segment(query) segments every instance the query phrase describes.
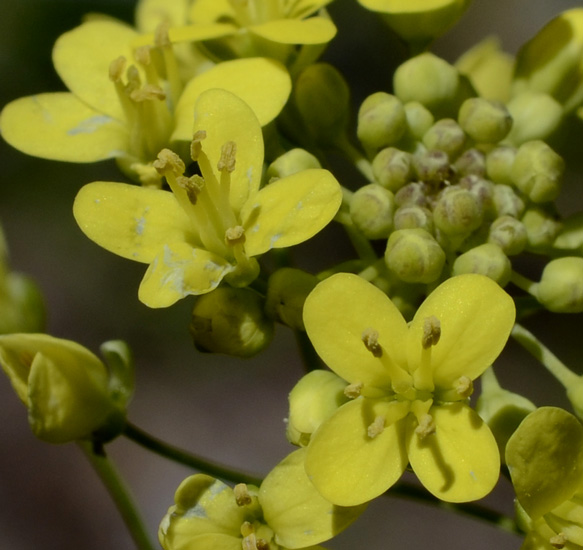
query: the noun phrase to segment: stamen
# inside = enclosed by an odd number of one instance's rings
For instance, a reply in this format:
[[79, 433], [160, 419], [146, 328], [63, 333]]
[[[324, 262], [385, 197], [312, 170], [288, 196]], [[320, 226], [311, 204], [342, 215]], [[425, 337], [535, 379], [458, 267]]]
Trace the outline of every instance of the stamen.
[[141, 86], [141, 80], [138, 69], [134, 64], [128, 67], [126, 74], [127, 81], [126, 90], [126, 94], [130, 95], [136, 90], [138, 90]]
[[190, 178], [183, 176], [178, 176], [176, 180], [179, 187], [185, 190], [187, 196], [191, 204], [194, 205], [197, 203], [198, 197], [204, 186], [204, 179], [197, 175], [195, 175]]
[[109, 77], [112, 82], [120, 82], [121, 78], [126, 65], [126, 58], [123, 56], [121, 56], [111, 62], [109, 66]]
[[190, 148], [190, 155], [193, 161], [198, 161], [199, 156], [202, 149], [202, 145], [201, 143], [206, 137], [206, 131], [200, 130], [194, 133]]
[[466, 376], [461, 376], [454, 384], [454, 388], [457, 394], [463, 398], [467, 398], [471, 396], [473, 392], [473, 383], [471, 379]]
[[146, 85], [139, 89], [135, 89], [130, 93], [130, 97], [133, 101], [138, 102], [153, 100], [164, 100], [166, 97], [166, 95], [162, 89], [158, 86], [150, 84], [146, 84]]
[[167, 80], [169, 84], [170, 94], [173, 107], [177, 105], [180, 96], [182, 92], [182, 82], [177, 62], [169, 35], [169, 24], [167, 21], [159, 24], [155, 32], [155, 45], [161, 50], [164, 62], [164, 66]]
[[368, 426], [367, 432], [368, 436], [372, 439], [379, 435], [383, 432], [385, 425], [385, 416], [377, 416], [372, 424]]
[[567, 537], [562, 533], [560, 533], [555, 536], [550, 538], [549, 541], [550, 545], [558, 549], [563, 549], [568, 541]]
[[153, 164], [154, 168], [162, 175], [169, 173], [173, 174], [175, 176], [181, 176], [185, 170], [185, 165], [178, 155], [169, 149], [165, 148], [158, 154], [158, 158]]
[[246, 521], [241, 525], [240, 533], [241, 532], [242, 537], [247, 537], [254, 534], [255, 531], [253, 526], [250, 522]]
[[237, 505], [240, 507], [248, 505], [252, 503], [252, 498], [245, 483], [239, 483], [234, 488], [234, 494]]
[[233, 246], [239, 244], [243, 244], [245, 241], [245, 232], [243, 226], [236, 226], [227, 229], [225, 233], [225, 241], [229, 246]]
[[372, 353], [374, 357], [378, 358], [382, 357], [383, 354], [381, 345], [378, 342], [379, 332], [371, 328], [366, 328], [362, 333], [361, 338], [366, 348]]
[[441, 329], [440, 322], [438, 318], [434, 316], [429, 317], [425, 318], [424, 323], [422, 341], [422, 348], [427, 349], [436, 345], [439, 341], [441, 334]]
[[134, 53], [135, 53], [135, 57], [137, 62], [143, 66], [147, 66], [151, 64], [150, 46], [146, 45], [145, 46], [141, 46], [136, 49]]
[[426, 437], [435, 433], [436, 429], [435, 424], [433, 418], [430, 414], [425, 414], [418, 419], [419, 423], [414, 432], [417, 433], [420, 439], [424, 439]]
[[230, 141], [224, 144], [221, 149], [221, 155], [217, 165], [217, 168], [221, 173], [224, 169], [228, 172], [232, 172], [235, 170], [236, 156], [236, 142]]
[[344, 394], [349, 398], [351, 399], [355, 399], [361, 395], [361, 392], [363, 387], [363, 383], [361, 382], [358, 382], [347, 385], [344, 390]]
[[257, 550], [270, 550], [270, 546], [268, 542], [263, 539], [258, 539], [257, 538], [256, 543]]
[[156, 27], [155, 32], [155, 38], [154, 40], [156, 47], [163, 48], [171, 45], [169, 37], [169, 30], [170, 24], [166, 21], [161, 23]]

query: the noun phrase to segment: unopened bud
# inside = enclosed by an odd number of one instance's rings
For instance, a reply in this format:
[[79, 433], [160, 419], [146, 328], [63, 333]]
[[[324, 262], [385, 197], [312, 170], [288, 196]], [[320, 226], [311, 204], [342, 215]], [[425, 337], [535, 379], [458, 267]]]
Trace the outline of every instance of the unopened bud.
[[394, 195], [388, 190], [376, 183], [372, 183], [359, 189], [353, 194], [350, 204], [350, 215], [353, 222], [358, 229], [369, 239], [378, 239], [388, 237], [393, 226], [393, 215], [395, 207]]
[[561, 224], [555, 220], [553, 216], [541, 208], [531, 207], [522, 216], [521, 220], [526, 229], [528, 242], [527, 249], [536, 252], [546, 252], [551, 248], [561, 228]]
[[515, 192], [513, 188], [507, 185], [497, 184], [499, 185], [494, 185], [493, 192], [494, 207], [498, 217], [506, 215], [512, 216], [516, 218], [520, 218], [525, 210], [525, 206], [524, 202]]
[[436, 227], [446, 235], [451, 237], [469, 234], [481, 225], [483, 217], [482, 210], [477, 199], [469, 190], [452, 186], [444, 191], [434, 207], [434, 222]]
[[271, 163], [267, 169], [266, 173], [266, 177], [268, 181], [274, 178], [281, 178], [292, 175], [303, 170], [310, 169], [317, 169], [321, 168], [320, 163], [316, 157], [304, 149], [294, 148], [280, 156]]
[[417, 176], [420, 181], [424, 182], [436, 187], [445, 182], [449, 181], [453, 177], [453, 172], [446, 152], [435, 150], [433, 151], [426, 151], [418, 153], [413, 156], [413, 165]]
[[563, 119], [563, 106], [549, 95], [539, 92], [526, 91], [512, 98], [507, 106], [514, 122], [511, 130], [506, 139], [517, 146], [532, 140], [546, 140], [553, 135], [560, 125]]
[[482, 98], [469, 98], [462, 105], [459, 112], [458, 119], [460, 125], [467, 134], [474, 140], [479, 143], [495, 143], [505, 138], [509, 132], [512, 126], [512, 119], [507, 109], [503, 103]]
[[506, 216], [500, 217], [493, 221], [489, 229], [488, 242], [498, 245], [506, 255], [515, 255], [521, 253], [524, 249], [527, 243], [527, 232], [522, 222], [511, 216]]
[[544, 267], [540, 282], [536, 288], [536, 294], [538, 301], [550, 311], [560, 313], [577, 313], [583, 311], [583, 257], [563, 257], [551, 261]]
[[384, 92], [377, 92], [367, 97], [360, 106], [358, 116], [357, 135], [362, 144], [373, 151], [392, 145], [399, 141], [407, 129], [407, 122], [404, 108], [399, 98]]
[[381, 150], [373, 159], [372, 166], [375, 181], [392, 192], [396, 192], [411, 180], [413, 176], [412, 156], [408, 153], [392, 147], [388, 147]]
[[470, 192], [476, 199], [483, 213], [484, 217], [495, 217], [494, 196], [494, 191], [495, 185], [490, 181], [481, 177], [473, 175], [462, 177], [458, 184], [460, 188], [468, 189]]
[[420, 141], [424, 135], [434, 123], [434, 116], [424, 105], [417, 101], [411, 101], [404, 104], [405, 113], [406, 115], [408, 128], [407, 133], [408, 137], [415, 141]]
[[493, 280], [503, 287], [509, 282], [512, 270], [511, 264], [508, 258], [498, 246], [490, 243], [486, 243], [471, 249], [458, 257], [454, 262], [452, 272], [452, 276], [470, 273], [474, 273], [484, 275]]
[[46, 315], [46, 310], [43, 297], [36, 283], [24, 274], [13, 272], [1, 273], [2, 269], [0, 266], [0, 334], [5, 334], [23, 332], [38, 332], [44, 330]]
[[434, 228], [432, 212], [426, 208], [414, 205], [408, 205], [398, 208], [394, 215], [393, 222], [396, 230], [403, 229], [409, 229], [420, 228], [425, 230], [429, 233], [433, 233]]
[[427, 205], [426, 190], [426, 185], [422, 182], [411, 182], [400, 189], [395, 195], [395, 201], [398, 206], [412, 205], [423, 206]]
[[455, 159], [463, 149], [466, 141], [466, 136], [464, 132], [457, 122], [453, 119], [445, 118], [437, 121], [424, 135], [422, 139], [425, 146], [431, 150], [439, 150], [444, 152], [448, 155], [449, 159]]
[[486, 172], [488, 179], [489, 179], [497, 184], [512, 185], [512, 166], [513, 166], [516, 154], [516, 149], [508, 146], [499, 146], [489, 151], [486, 157]]
[[486, 171], [486, 162], [484, 153], [476, 149], [472, 148], [465, 151], [458, 157], [454, 164], [454, 167], [459, 177], [469, 176], [469, 175], [481, 177], [485, 177]]

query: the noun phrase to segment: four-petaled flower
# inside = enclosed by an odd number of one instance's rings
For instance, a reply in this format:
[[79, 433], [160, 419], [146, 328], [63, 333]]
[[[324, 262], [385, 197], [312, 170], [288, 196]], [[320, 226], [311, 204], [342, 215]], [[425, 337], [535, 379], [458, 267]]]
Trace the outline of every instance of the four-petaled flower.
[[351, 399], [320, 425], [311, 438], [306, 459], [306, 471], [323, 496], [338, 505], [356, 505], [379, 496], [397, 481], [409, 463], [425, 487], [438, 498], [452, 502], [475, 500], [486, 495], [497, 483], [500, 463], [496, 442], [489, 428], [469, 406], [467, 400], [472, 391], [472, 381], [482, 374], [504, 347], [514, 321], [515, 311], [512, 299], [495, 283], [485, 276], [470, 274], [451, 278], [434, 290], [420, 307], [411, 323], [407, 324], [397, 308], [381, 290], [355, 275], [337, 274], [321, 282], [307, 298], [304, 310], [304, 320], [307, 332], [318, 353], [334, 372], [349, 383], [345, 392]]

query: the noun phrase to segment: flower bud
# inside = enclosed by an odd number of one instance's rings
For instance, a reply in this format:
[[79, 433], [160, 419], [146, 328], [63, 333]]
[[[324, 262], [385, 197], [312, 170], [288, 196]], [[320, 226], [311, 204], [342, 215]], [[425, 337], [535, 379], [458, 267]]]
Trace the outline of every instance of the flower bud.
[[442, 193], [433, 210], [435, 227], [449, 237], [462, 236], [470, 233], [481, 225], [483, 217], [481, 208], [476, 197], [469, 190], [453, 186], [448, 188]]
[[[95, 439], [98, 433], [100, 441], [106, 441], [118, 435], [123, 428], [126, 406], [132, 391], [131, 374], [126, 373], [125, 380], [111, 374], [103, 363], [87, 349], [74, 342], [55, 338], [45, 334], [12, 334], [0, 336], [0, 362], [18, 396], [28, 409], [28, 418], [33, 432], [39, 439], [52, 443], [63, 443], [83, 439]], [[128, 373], [133, 369], [127, 353], [127, 362], [123, 367]]]
[[13, 271], [0, 276], [0, 334], [6, 334], [20, 332], [37, 332], [43, 330], [45, 325], [46, 313], [44, 299], [38, 287], [34, 281], [25, 275]]
[[486, 172], [488, 179], [498, 184], [512, 185], [512, 178], [511, 174], [516, 154], [516, 149], [508, 146], [499, 146], [489, 151], [486, 157]]
[[413, 175], [412, 158], [410, 154], [395, 148], [390, 147], [381, 150], [374, 158], [372, 164], [372, 169], [376, 182], [392, 192], [396, 192], [407, 183], [410, 181]]
[[551, 261], [544, 267], [540, 282], [535, 288], [538, 301], [550, 311], [560, 313], [577, 313], [583, 311], [583, 257], [563, 257]]
[[271, 341], [274, 330], [273, 321], [265, 316], [263, 309], [263, 298], [251, 289], [245, 288], [234, 288], [225, 286], [220, 287], [209, 293], [197, 297], [193, 308], [191, 322], [189, 329], [195, 346], [199, 351], [225, 354], [245, 358], [255, 355], [267, 347]]
[[489, 229], [488, 242], [499, 246], [506, 255], [516, 255], [523, 251], [527, 243], [527, 234], [526, 229], [522, 223], [514, 217], [506, 215], [500, 217], [493, 221]]
[[559, 250], [575, 252], [580, 254], [583, 253], [583, 212], [578, 212], [563, 220], [562, 227], [560, 233], [557, 237], [553, 245], [554, 248]]
[[495, 213], [494, 198], [494, 191], [495, 185], [490, 181], [481, 177], [473, 175], [469, 175], [460, 179], [458, 184], [460, 188], [469, 190], [472, 195], [476, 198], [477, 202], [483, 213], [484, 217], [493, 217]]
[[350, 215], [353, 222], [358, 229], [369, 239], [375, 239], [386, 238], [390, 233], [393, 226], [393, 215], [395, 207], [394, 195], [388, 190], [376, 183], [372, 183], [359, 189], [353, 194], [350, 204]]
[[452, 272], [452, 276], [470, 273], [474, 273], [484, 275], [495, 281], [503, 288], [510, 280], [512, 269], [509, 259], [496, 244], [486, 243], [471, 249], [458, 257], [454, 262]]
[[293, 268], [280, 268], [269, 277], [265, 308], [266, 314], [271, 318], [286, 325], [295, 330], [304, 330], [303, 317], [303, 307], [306, 297], [316, 285], [318, 281], [317, 277], [301, 270]]
[[463, 103], [458, 114], [458, 120], [460, 125], [467, 134], [474, 140], [479, 143], [495, 143], [505, 138], [509, 132], [512, 126], [512, 119], [507, 109], [503, 103], [482, 98], [470, 98]]
[[452, 169], [449, 162], [449, 157], [444, 151], [425, 151], [418, 153], [413, 156], [413, 165], [417, 176], [420, 181], [436, 186], [451, 179], [453, 175]]
[[521, 219], [527, 233], [527, 249], [536, 252], [544, 252], [549, 250], [552, 246], [561, 228], [561, 224], [555, 220], [552, 216], [540, 208], [530, 207], [524, 214]]
[[525, 209], [524, 201], [520, 198], [510, 186], [499, 184], [493, 186], [493, 198], [494, 206], [497, 216], [502, 216], [507, 215], [519, 218], [523, 213]]
[[424, 206], [427, 204], [426, 191], [426, 185], [422, 182], [411, 182], [400, 189], [395, 195], [395, 203], [399, 206], [411, 205]]
[[275, 178], [281, 178], [292, 175], [303, 170], [310, 169], [317, 169], [321, 168], [320, 163], [316, 157], [304, 149], [294, 148], [280, 156], [271, 163], [267, 169], [265, 178], [269, 181]]
[[485, 155], [477, 149], [472, 148], [463, 152], [457, 159], [454, 164], [455, 170], [459, 177], [469, 176], [469, 175], [481, 177], [485, 177], [486, 171], [486, 164]]
[[407, 133], [408, 137], [414, 141], [420, 141], [429, 128], [434, 124], [434, 117], [428, 109], [418, 101], [411, 101], [404, 104], [404, 107], [408, 126]]
[[434, 228], [432, 212], [426, 208], [414, 205], [406, 205], [397, 209], [394, 215], [393, 222], [396, 230], [403, 229], [409, 229], [420, 228], [425, 230], [429, 233], [433, 233]]
[[388, 268], [402, 281], [410, 283], [431, 283], [439, 277], [445, 263], [445, 253], [431, 234], [423, 229], [402, 229], [394, 232], [390, 235], [385, 253], [385, 262]]
[[424, 135], [422, 139], [425, 146], [431, 150], [439, 150], [444, 152], [448, 155], [449, 159], [454, 159], [460, 154], [465, 144], [466, 136], [464, 132], [455, 120], [446, 118], [437, 121]]
[[517, 188], [525, 194], [535, 203], [552, 202], [559, 194], [564, 167], [564, 160], [543, 141], [536, 140], [525, 143], [518, 149], [511, 173], [512, 179]]
[[293, 445], [306, 446], [309, 442], [312, 433], [342, 405], [350, 399], [343, 393], [347, 386], [347, 382], [332, 372], [323, 370], [314, 370], [301, 378], [289, 394], [289, 415], [287, 420], [286, 437]]
[[559, 127], [563, 119], [563, 106], [554, 99], [550, 95], [538, 92], [526, 91], [514, 97], [507, 103], [507, 107], [513, 120], [513, 126], [507, 137], [508, 141], [518, 146], [528, 141], [535, 140], [547, 140]]
[[357, 134], [358, 138], [365, 147], [375, 151], [380, 148], [389, 146], [399, 141], [407, 129], [407, 121], [404, 108], [400, 100], [390, 94], [383, 92], [377, 92], [367, 97], [360, 106], [358, 117]]

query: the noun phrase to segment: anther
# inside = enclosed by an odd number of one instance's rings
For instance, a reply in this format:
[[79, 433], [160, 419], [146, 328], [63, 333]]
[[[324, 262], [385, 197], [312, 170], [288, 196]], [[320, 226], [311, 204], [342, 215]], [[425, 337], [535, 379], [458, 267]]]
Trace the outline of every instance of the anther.
[[125, 89], [127, 94], [130, 95], [136, 90], [138, 90], [141, 86], [141, 81], [138, 69], [135, 65], [132, 65], [127, 68], [126, 77], [128, 82]]
[[473, 392], [473, 382], [469, 377], [465, 376], [461, 376], [454, 384], [454, 388], [457, 394], [463, 398], [467, 398], [471, 396]]
[[153, 164], [154, 167], [162, 176], [169, 172], [176, 176], [179, 176], [183, 174], [185, 169], [185, 165], [178, 155], [169, 149], [165, 148], [158, 155], [157, 160]]
[[385, 425], [385, 416], [377, 416], [373, 422], [373, 423], [368, 426], [367, 431], [368, 436], [372, 439], [379, 435], [383, 432]]
[[243, 537], [247, 537], [254, 534], [255, 531], [253, 526], [250, 522], [246, 521], [245, 520], [241, 526], [240, 532]]
[[126, 64], [126, 58], [123, 56], [121, 56], [111, 62], [109, 66], [109, 77], [112, 82], [116, 82], [120, 81]]
[[225, 233], [225, 241], [227, 245], [233, 246], [237, 244], [241, 244], [245, 242], [245, 234], [243, 226], [233, 226], [235, 227], [228, 228]]
[[366, 328], [362, 333], [361, 338], [366, 348], [372, 353], [374, 357], [380, 358], [382, 355], [382, 347], [378, 342], [379, 332], [371, 328]]
[[232, 141], [228, 141], [222, 146], [221, 151], [221, 155], [217, 165], [217, 169], [221, 172], [225, 170], [228, 172], [232, 172], [235, 170], [236, 156], [236, 143]]
[[555, 536], [551, 537], [549, 541], [550, 545], [558, 549], [563, 549], [568, 541], [568, 540], [564, 533], [560, 533]]
[[151, 52], [150, 54], [151, 47], [147, 45], [138, 47], [135, 51], [135, 57], [137, 62], [143, 66], [148, 66], [151, 62]]
[[151, 100], [164, 100], [166, 96], [165, 92], [158, 86], [150, 84], [146, 84], [141, 88], [132, 90], [130, 94], [130, 98], [135, 102], [139, 102]]
[[195, 175], [189, 178], [185, 176], [177, 176], [177, 183], [180, 188], [184, 189], [191, 204], [194, 205], [197, 203], [198, 197], [204, 186], [204, 179], [197, 175]]
[[433, 418], [430, 414], [425, 414], [419, 419], [419, 423], [415, 430], [420, 439], [424, 439], [426, 437], [435, 433], [436, 429], [435, 424]]
[[233, 490], [234, 490], [234, 494], [237, 505], [240, 507], [248, 505], [252, 503], [252, 498], [245, 483], [240, 483], [235, 486]]
[[263, 539], [257, 539], [256, 544], [257, 550], [270, 550], [270, 546], [268, 542]]
[[202, 148], [201, 141], [206, 138], [206, 131], [202, 130], [198, 130], [198, 131], [194, 133], [190, 148], [190, 155], [192, 160], [196, 162], [200, 154]]
[[344, 394], [349, 398], [351, 399], [355, 399], [361, 395], [361, 392], [363, 387], [363, 383], [361, 382], [358, 382], [347, 385], [344, 390]]
[[425, 318], [424, 323], [422, 341], [422, 346], [425, 350], [438, 343], [441, 335], [441, 329], [440, 322], [438, 318], [434, 316], [429, 317]]
[[155, 31], [155, 46], [162, 48], [171, 45], [169, 37], [169, 29], [170, 25], [167, 21], [159, 24]]

